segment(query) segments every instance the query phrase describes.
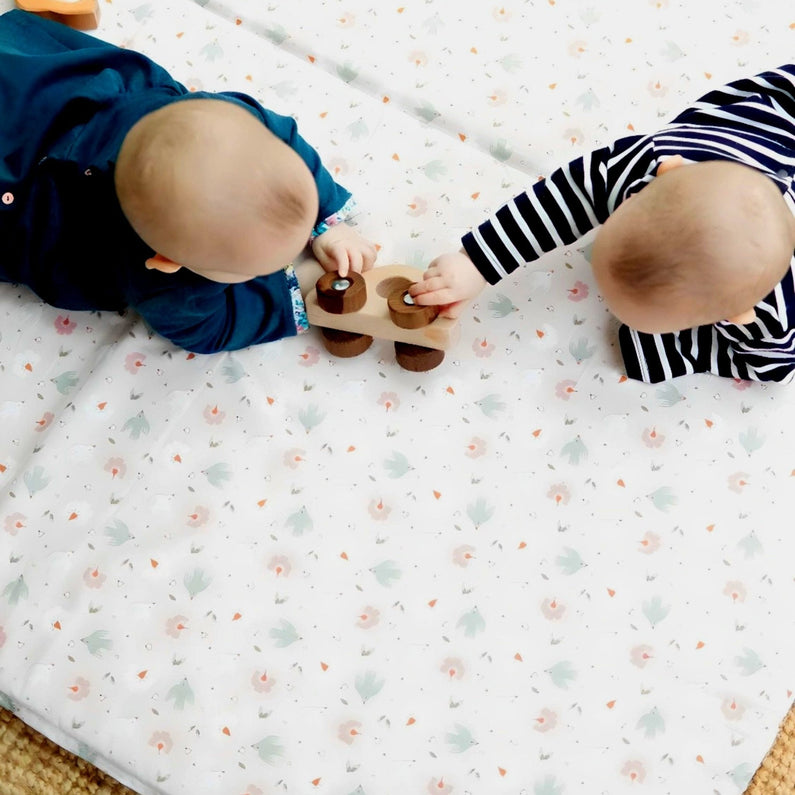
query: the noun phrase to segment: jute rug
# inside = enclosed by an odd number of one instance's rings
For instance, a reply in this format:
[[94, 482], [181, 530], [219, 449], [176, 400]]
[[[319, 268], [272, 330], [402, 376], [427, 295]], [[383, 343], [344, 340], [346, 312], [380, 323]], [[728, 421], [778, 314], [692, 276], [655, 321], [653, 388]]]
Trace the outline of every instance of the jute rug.
[[[7, 711], [0, 708], [0, 795], [136, 795], [131, 791], [83, 760], [65, 751], [27, 726]], [[781, 725], [776, 741], [759, 767], [744, 795], [795, 795], [795, 704], [789, 713]]]

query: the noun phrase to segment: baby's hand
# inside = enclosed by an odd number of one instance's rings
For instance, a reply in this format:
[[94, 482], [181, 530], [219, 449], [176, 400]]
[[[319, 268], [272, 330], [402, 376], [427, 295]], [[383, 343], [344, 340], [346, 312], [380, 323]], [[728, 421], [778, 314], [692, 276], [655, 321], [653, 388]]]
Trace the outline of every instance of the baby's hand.
[[325, 232], [314, 239], [312, 243], [312, 250], [318, 261], [325, 271], [338, 271], [341, 277], [345, 277], [350, 270], [359, 273], [369, 270], [373, 267], [377, 254], [375, 246], [361, 236], [356, 230], [344, 223], [340, 223], [331, 227]]
[[444, 308], [439, 312], [444, 317], [457, 318], [462, 312], [468, 301], [475, 298], [486, 285], [486, 281], [466, 254], [462, 251], [442, 254], [431, 262], [421, 280], [408, 288], [417, 305], [440, 305]]

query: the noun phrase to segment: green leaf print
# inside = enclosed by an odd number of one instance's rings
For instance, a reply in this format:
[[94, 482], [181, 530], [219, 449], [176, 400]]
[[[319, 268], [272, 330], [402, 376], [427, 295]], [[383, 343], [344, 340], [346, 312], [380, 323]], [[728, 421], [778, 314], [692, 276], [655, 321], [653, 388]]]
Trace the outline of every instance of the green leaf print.
[[77, 384], [79, 380], [76, 371], [67, 371], [51, 379], [51, 382], [55, 384], [56, 388], [60, 394], [67, 395]]
[[735, 663], [741, 670], [742, 675], [747, 676], [752, 675], [764, 667], [764, 664], [755, 651], [749, 648], [744, 648], [742, 655], [735, 657]]
[[671, 608], [662, 604], [662, 600], [660, 596], [655, 596], [650, 600], [643, 603], [642, 610], [649, 623], [654, 627], [666, 618]]
[[563, 447], [561, 451], [561, 455], [569, 458], [569, 463], [577, 466], [582, 458], [587, 457], [587, 449], [580, 436], [578, 436]]
[[200, 51], [201, 55], [204, 57], [205, 61], [213, 62], [223, 57], [224, 53], [223, 49], [219, 44], [217, 40], [207, 43]]
[[231, 480], [232, 474], [228, 465], [224, 462], [219, 462], [202, 471], [210, 484], [217, 488], [222, 488], [226, 481]]
[[50, 480], [41, 466], [35, 465], [33, 469], [23, 475], [23, 480], [31, 497], [36, 493], [44, 489], [49, 484]]
[[656, 397], [662, 406], [670, 408], [682, 401], [684, 397], [674, 385], [670, 384], [666, 384], [656, 391]]
[[657, 509], [665, 513], [671, 506], [676, 505], [677, 499], [672, 489], [667, 486], [665, 486], [658, 489], [649, 495], [649, 498]]
[[570, 662], [564, 660], [552, 666], [547, 671], [554, 685], [562, 689], [567, 689], [570, 683], [574, 681], [577, 677], [577, 673]]
[[354, 141], [360, 140], [369, 136], [370, 131], [364, 119], [359, 119], [352, 123], [346, 128], [349, 134], [350, 139]]
[[456, 626], [464, 629], [464, 634], [468, 637], [474, 637], [485, 630], [486, 623], [482, 616], [479, 612], [477, 608], [473, 609], [459, 618]]
[[293, 624], [283, 619], [282, 619], [279, 627], [274, 627], [270, 629], [269, 636], [274, 639], [274, 645], [279, 648], [284, 648], [299, 640], [299, 636]]
[[487, 503], [484, 498], [478, 498], [476, 502], [472, 503], [467, 506], [467, 514], [470, 519], [477, 528], [486, 523], [494, 514], [495, 508]]
[[312, 404], [299, 411], [299, 419], [305, 430], [308, 433], [315, 427], [322, 422], [326, 415], [320, 411], [317, 405]]
[[655, 737], [659, 733], [664, 733], [665, 729], [665, 723], [656, 706], [651, 711], [643, 715], [638, 721], [636, 728], [644, 731], [645, 737], [650, 739]]
[[441, 115], [430, 102], [425, 101], [421, 105], [414, 108], [414, 112], [422, 119], [427, 122], [432, 122], [437, 117]]
[[227, 383], [235, 383], [247, 375], [247, 373], [241, 363], [234, 356], [230, 355], [222, 368], [222, 373], [224, 376]]
[[180, 711], [184, 709], [185, 705], [194, 703], [194, 693], [187, 680], [183, 679], [184, 680], [171, 688], [166, 695], [166, 700], [174, 699], [174, 708]]
[[600, 106], [600, 103], [596, 95], [591, 88], [579, 96], [576, 101], [586, 111], [590, 111]]
[[410, 471], [411, 467], [405, 455], [394, 450], [390, 458], [384, 461], [384, 467], [387, 471], [389, 477], [394, 478], [400, 478]]
[[365, 703], [379, 693], [385, 684], [384, 678], [379, 680], [375, 672], [369, 671], [356, 677], [355, 682], [355, 688], [362, 699], [362, 702]]
[[491, 145], [489, 150], [491, 155], [497, 160], [501, 162], [505, 162], [509, 160], [513, 154], [512, 150], [504, 139], [499, 139], [498, 141]]
[[422, 169], [427, 178], [433, 181], [437, 181], [447, 173], [447, 168], [441, 160], [434, 160], [429, 162], [422, 167]]
[[566, 547], [561, 555], [556, 558], [556, 563], [563, 573], [570, 576], [576, 573], [585, 565], [579, 553], [572, 548]]
[[302, 506], [298, 511], [290, 515], [286, 521], [286, 525], [292, 527], [292, 532], [294, 536], [300, 536], [313, 529], [313, 523], [305, 506]]
[[557, 783], [556, 779], [551, 776], [547, 776], [546, 778], [535, 783], [533, 790], [534, 795], [562, 795], [563, 791], [563, 787]]
[[129, 431], [131, 439], [135, 440], [139, 439], [142, 434], [148, 434], [150, 430], [150, 426], [148, 421], [145, 416], [143, 409], [136, 415], [127, 420], [122, 427], [122, 431]]
[[765, 437], [759, 435], [757, 428], [750, 428], [745, 432], [739, 434], [739, 440], [749, 456], [764, 445], [765, 441]]
[[336, 70], [338, 77], [346, 83], [352, 83], [358, 76], [358, 72], [350, 63], [346, 63], [337, 66]]
[[517, 308], [509, 298], [503, 294], [497, 294], [496, 298], [490, 301], [489, 302], [488, 307], [494, 318], [503, 318], [515, 311], [518, 311]]
[[201, 569], [196, 569], [191, 572], [185, 574], [183, 581], [184, 586], [188, 592], [191, 599], [192, 599], [207, 588], [212, 582], [211, 578]]
[[262, 761], [269, 765], [273, 765], [279, 757], [284, 756], [284, 747], [281, 743], [281, 739], [277, 736], [271, 735], [264, 738], [258, 743], [252, 746], [257, 750], [258, 754]]
[[579, 364], [588, 359], [593, 355], [596, 349], [595, 347], [588, 344], [588, 339], [583, 337], [576, 341], [572, 340], [569, 345], [569, 351], [577, 364]]
[[499, 61], [504, 70], [510, 73], [516, 72], [522, 68], [522, 61], [518, 54], [510, 53], [501, 58]]
[[280, 25], [275, 25], [265, 29], [264, 32], [266, 37], [275, 44], [280, 45], [289, 37], [289, 35], [284, 27]]
[[378, 564], [370, 569], [379, 584], [385, 587], [391, 587], [395, 582], [401, 578], [402, 574], [401, 570], [395, 562], [391, 560], [387, 560]]
[[112, 525], [106, 526], [104, 533], [108, 538], [111, 546], [120, 546], [130, 540], [132, 536], [127, 525], [123, 522], [119, 520], [115, 520]]
[[727, 773], [729, 774], [739, 791], [744, 791], [750, 782], [755, 770], [749, 763], [742, 763]]
[[3, 592], [3, 596], [6, 597], [10, 605], [15, 605], [22, 599], [27, 599], [30, 591], [24, 581], [24, 578], [21, 574], [17, 579], [12, 581], [7, 584]]
[[469, 729], [459, 724], [455, 724], [454, 731], [446, 734], [446, 742], [451, 746], [450, 750], [455, 753], [463, 753], [477, 743], [476, 742]]
[[738, 546], [743, 552], [746, 560], [762, 553], [763, 549], [764, 548], [753, 530], [749, 534], [744, 537], [738, 542]]
[[104, 630], [98, 630], [81, 639], [86, 646], [90, 654], [97, 657], [102, 657], [103, 652], [111, 649], [113, 645], [108, 632]]

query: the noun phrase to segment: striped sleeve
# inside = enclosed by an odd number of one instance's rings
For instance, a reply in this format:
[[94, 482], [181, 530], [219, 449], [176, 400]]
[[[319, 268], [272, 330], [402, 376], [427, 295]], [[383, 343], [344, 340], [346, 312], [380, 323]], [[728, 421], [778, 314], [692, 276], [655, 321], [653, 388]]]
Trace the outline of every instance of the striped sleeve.
[[646, 136], [632, 136], [618, 140], [614, 144], [572, 161], [503, 206], [487, 220], [462, 238], [462, 243], [471, 260], [489, 283], [494, 284], [519, 267], [562, 245], [569, 245], [606, 220], [620, 201], [628, 185], [650, 174], [654, 163], [653, 139]]

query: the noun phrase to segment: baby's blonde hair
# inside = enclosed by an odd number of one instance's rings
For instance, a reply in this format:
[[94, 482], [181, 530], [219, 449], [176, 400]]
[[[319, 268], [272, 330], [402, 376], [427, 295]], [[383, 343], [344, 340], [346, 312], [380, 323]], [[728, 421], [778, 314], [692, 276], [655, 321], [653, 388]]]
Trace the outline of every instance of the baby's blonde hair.
[[143, 117], [127, 134], [118, 158], [115, 175], [116, 192], [124, 214], [139, 236], [153, 249], [179, 263], [215, 268], [224, 255], [224, 240], [243, 233], [252, 224], [265, 225], [274, 231], [304, 225], [308, 236], [317, 213], [317, 193], [311, 173], [297, 154], [244, 108], [222, 99], [186, 99], [168, 105]]

